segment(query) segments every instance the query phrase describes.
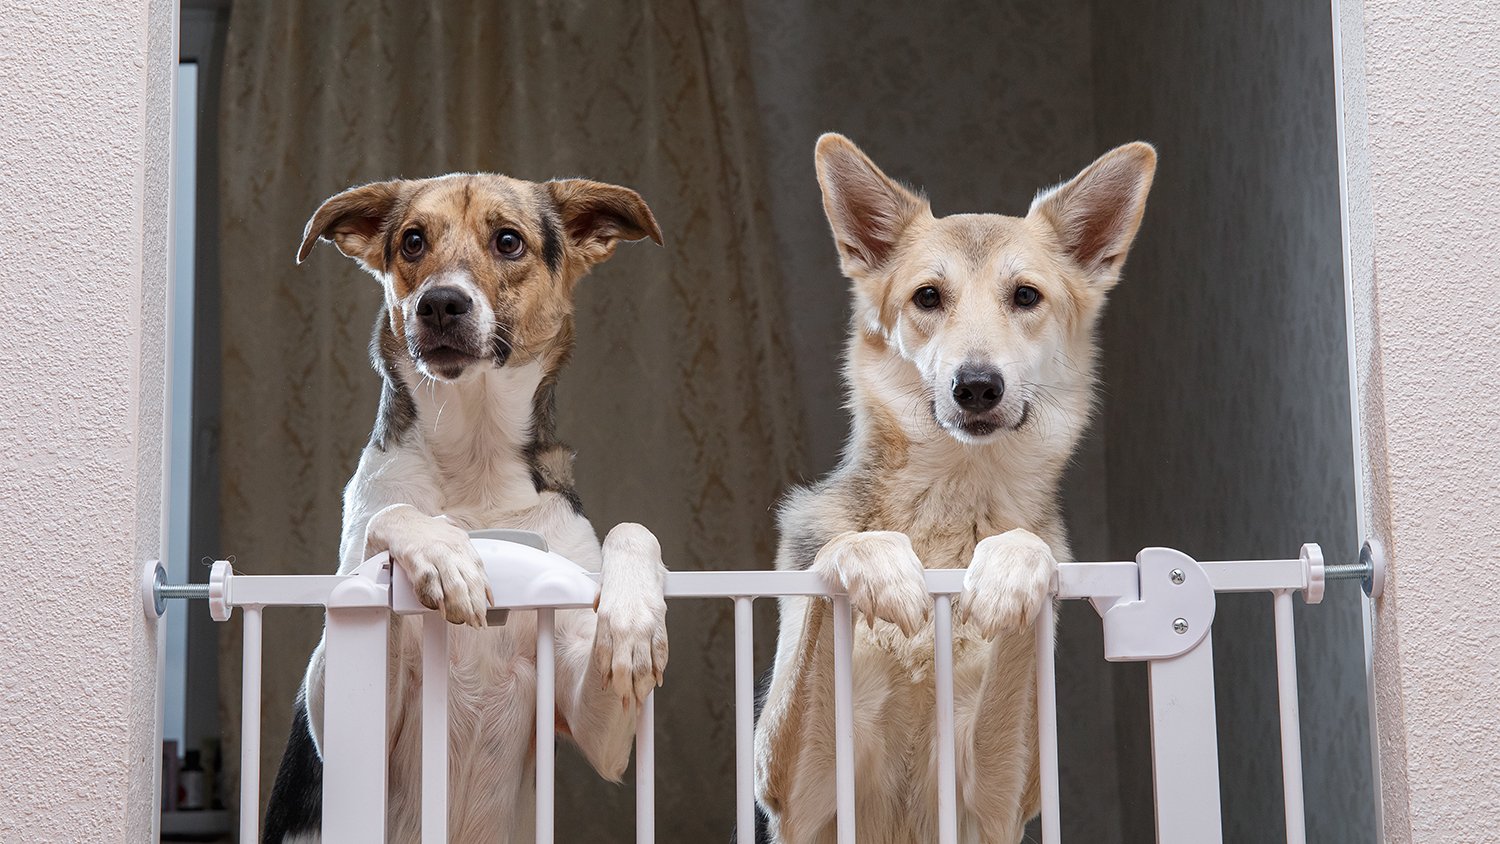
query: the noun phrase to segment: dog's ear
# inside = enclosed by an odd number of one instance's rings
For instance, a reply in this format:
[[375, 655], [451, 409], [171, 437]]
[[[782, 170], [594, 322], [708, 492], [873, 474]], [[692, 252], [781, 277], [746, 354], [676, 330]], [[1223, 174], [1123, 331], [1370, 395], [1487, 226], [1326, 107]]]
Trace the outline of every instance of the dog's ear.
[[1151, 144], [1134, 142], [1116, 148], [1104, 154], [1070, 181], [1039, 194], [1032, 203], [1029, 216], [1044, 221], [1055, 230], [1065, 251], [1097, 283], [1112, 285], [1118, 280], [1120, 271], [1139, 227], [1156, 168], [1157, 154]]
[[346, 190], [325, 200], [308, 221], [296, 257], [299, 264], [306, 259], [319, 239], [329, 240], [345, 255], [358, 261], [371, 272], [383, 272], [386, 260], [381, 236], [387, 221], [402, 194], [401, 181], [388, 181], [368, 184]]
[[651, 210], [639, 194], [628, 188], [582, 179], [559, 179], [546, 182], [545, 186], [557, 210], [573, 254], [581, 260], [585, 269], [609, 258], [620, 241], [636, 241], [648, 237], [659, 245], [663, 244], [662, 234]]
[[830, 132], [818, 138], [815, 154], [815, 163], [826, 215], [830, 224], [845, 274], [852, 276], [873, 271], [882, 265], [909, 224], [920, 215], [929, 212], [927, 200], [884, 174], [850, 139]]

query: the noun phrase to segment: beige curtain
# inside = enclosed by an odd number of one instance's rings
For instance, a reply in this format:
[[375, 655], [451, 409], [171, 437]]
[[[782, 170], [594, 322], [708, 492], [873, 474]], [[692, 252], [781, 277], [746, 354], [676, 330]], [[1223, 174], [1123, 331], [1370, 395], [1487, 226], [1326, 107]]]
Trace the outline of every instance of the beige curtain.
[[[560, 388], [561, 431], [578, 450], [578, 484], [597, 529], [635, 519], [656, 530], [672, 569], [766, 567], [773, 557], [772, 505], [799, 465], [800, 429], [763, 184], [741, 9], [735, 3], [432, 2], [328, 0], [238, 0], [228, 33], [221, 119], [223, 398], [221, 545], [243, 573], [330, 572], [336, 567], [341, 492], [372, 424], [379, 385], [366, 360], [367, 335], [380, 303], [377, 284], [330, 248], [296, 268], [292, 257], [304, 222], [322, 199], [347, 185], [394, 176], [418, 177], [457, 170], [494, 170], [529, 179], [578, 174], [636, 187], [657, 212], [668, 246], [626, 246], [579, 288], [578, 350]], [[658, 701], [658, 752], [662, 769], [692, 774], [658, 778], [659, 821], [665, 841], [724, 841], [732, 815], [732, 619], [728, 604], [694, 603], [671, 607], [671, 681]], [[280, 610], [267, 614], [263, 795], [280, 756], [295, 690], [323, 619], [315, 610]], [[603, 784], [575, 758], [560, 780], [559, 841], [628, 840], [632, 791]], [[239, 629], [231, 625], [221, 639], [221, 696], [229, 761], [238, 753]], [[761, 656], [772, 646], [770, 605], [761, 608]]]

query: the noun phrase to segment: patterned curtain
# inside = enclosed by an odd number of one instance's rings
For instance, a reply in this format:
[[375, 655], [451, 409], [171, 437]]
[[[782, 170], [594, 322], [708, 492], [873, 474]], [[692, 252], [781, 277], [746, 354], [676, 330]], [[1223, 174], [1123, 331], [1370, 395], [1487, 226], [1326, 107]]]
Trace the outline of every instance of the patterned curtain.
[[[228, 33], [220, 122], [223, 406], [221, 540], [242, 573], [329, 573], [336, 568], [342, 492], [374, 419], [378, 387], [365, 347], [380, 300], [377, 284], [328, 247], [297, 268], [292, 259], [304, 222], [322, 199], [348, 185], [395, 176], [418, 177], [458, 170], [492, 170], [530, 179], [581, 175], [635, 187], [652, 204], [668, 246], [628, 245], [579, 287], [578, 348], [559, 390], [561, 433], [578, 451], [577, 476], [586, 507], [601, 534], [619, 520], [639, 520], [657, 532], [672, 569], [769, 567], [774, 553], [772, 505], [800, 464], [801, 427], [768, 216], [742, 10], [736, 4], [665, 0], [649, 3], [295, 0], [236, 0]], [[658, 697], [658, 752], [663, 769], [694, 772], [658, 781], [659, 824], [678, 841], [724, 840], [732, 814], [732, 614], [727, 603], [674, 604], [668, 616], [674, 644], [667, 690]], [[282, 609], [267, 617], [262, 795], [274, 774], [305, 659], [321, 630], [320, 612]], [[604, 784], [575, 757], [559, 780], [560, 841], [608, 841], [630, 826], [632, 791]], [[222, 632], [220, 670], [226, 763], [238, 758], [239, 629]], [[761, 659], [773, 645], [770, 602], [760, 602]]]

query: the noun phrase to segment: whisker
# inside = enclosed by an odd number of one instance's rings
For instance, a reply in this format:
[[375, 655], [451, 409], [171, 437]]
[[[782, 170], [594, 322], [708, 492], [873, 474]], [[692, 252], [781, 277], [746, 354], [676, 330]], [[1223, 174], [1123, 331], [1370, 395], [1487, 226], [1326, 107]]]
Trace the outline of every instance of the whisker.
[[[436, 390], [438, 383], [436, 379], [426, 373], [421, 375], [422, 380], [417, 387], [427, 386], [430, 401], [436, 401]], [[444, 400], [439, 406], [432, 423], [432, 433], [437, 433], [442, 414], [448, 401]]]

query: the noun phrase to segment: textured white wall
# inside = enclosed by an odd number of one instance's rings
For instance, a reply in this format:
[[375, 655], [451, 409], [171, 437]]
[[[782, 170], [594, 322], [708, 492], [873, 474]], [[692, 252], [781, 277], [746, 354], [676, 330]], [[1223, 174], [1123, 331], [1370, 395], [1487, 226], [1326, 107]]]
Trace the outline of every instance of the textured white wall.
[[0, 494], [6, 516], [0, 576], [0, 842], [141, 842], [150, 836], [153, 819], [156, 704], [155, 637], [143, 617], [137, 586], [140, 561], [157, 556], [160, 538], [163, 325], [167, 251], [166, 208], [174, 3], [167, 0], [73, 4], [0, 1], [0, 213], [0, 325]]
[[1357, 353], [1367, 467], [1366, 521], [1390, 551], [1391, 580], [1378, 609], [1376, 668], [1386, 841], [1493, 841], [1500, 837], [1500, 804], [1493, 799], [1500, 770], [1500, 606], [1493, 598], [1496, 562], [1500, 557], [1500, 400], [1500, 258], [1495, 231], [1500, 212], [1500, 20], [1492, 0], [1453, 0], [1420, 4], [1404, 0], [1365, 0], [1344, 14], [1345, 55], [1350, 71], [1349, 123]]

